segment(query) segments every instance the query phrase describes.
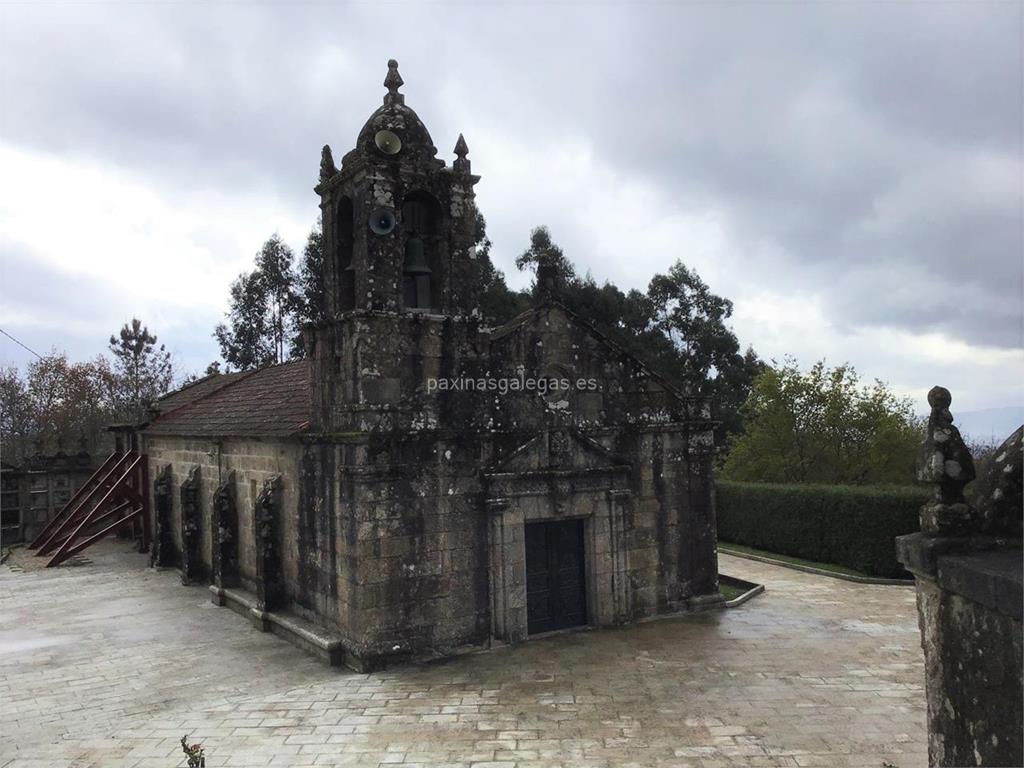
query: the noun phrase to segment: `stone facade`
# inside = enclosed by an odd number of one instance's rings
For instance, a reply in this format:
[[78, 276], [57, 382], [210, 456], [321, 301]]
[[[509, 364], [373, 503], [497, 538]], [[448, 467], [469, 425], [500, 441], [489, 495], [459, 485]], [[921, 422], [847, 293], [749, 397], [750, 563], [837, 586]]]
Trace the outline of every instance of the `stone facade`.
[[[206, 571], [218, 600], [244, 604], [260, 625], [320, 643], [329, 659], [364, 669], [394, 659], [446, 655], [460, 648], [524, 640], [549, 608], [563, 622], [601, 626], [719, 604], [713, 486], [710, 406], [658, 377], [564, 307], [554, 291], [541, 291], [533, 309], [495, 329], [478, 311], [479, 273], [473, 246], [475, 206], [467, 143], [460, 135], [452, 168], [444, 166], [423, 123], [404, 102], [396, 63], [390, 61], [384, 103], [369, 119], [338, 169], [329, 146], [322, 151], [320, 181], [328, 319], [305, 330], [307, 360], [197, 385], [192, 394], [178, 392], [145, 432], [152, 478], [168, 470], [178, 486], [189, 478], [191, 491], [169, 494], [168, 525], [178, 554], [192, 540], [188, 579]], [[237, 577], [218, 565], [234, 554], [238, 557]], [[190, 518], [198, 530], [189, 541], [185, 532]]]
[[900, 560], [915, 575], [920, 626], [926, 666], [929, 762], [936, 766], [1024, 766], [1024, 709], [1024, 684], [1022, 632], [1022, 571], [1021, 536], [1022, 500], [1021, 487], [1024, 464], [1021, 449], [1023, 428], [1017, 430], [999, 449], [979, 488], [977, 509], [965, 500], [962, 489], [974, 476], [973, 461], [952, 421], [949, 392], [938, 386], [928, 396], [933, 410], [919, 466], [919, 476], [935, 485], [936, 496], [922, 508], [922, 532], [896, 539]]

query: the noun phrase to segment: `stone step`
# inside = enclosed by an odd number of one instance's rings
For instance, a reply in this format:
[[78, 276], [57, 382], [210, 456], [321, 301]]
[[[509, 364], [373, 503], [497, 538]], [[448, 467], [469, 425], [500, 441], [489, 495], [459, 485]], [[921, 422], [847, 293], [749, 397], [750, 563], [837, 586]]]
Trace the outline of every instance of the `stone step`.
[[255, 595], [251, 592], [238, 587], [224, 588], [210, 585], [211, 599], [216, 605], [228, 607], [247, 618], [261, 631], [273, 633], [325, 661], [332, 666], [343, 666], [346, 662], [346, 655], [343, 641], [340, 635], [287, 611], [268, 611], [260, 609]]

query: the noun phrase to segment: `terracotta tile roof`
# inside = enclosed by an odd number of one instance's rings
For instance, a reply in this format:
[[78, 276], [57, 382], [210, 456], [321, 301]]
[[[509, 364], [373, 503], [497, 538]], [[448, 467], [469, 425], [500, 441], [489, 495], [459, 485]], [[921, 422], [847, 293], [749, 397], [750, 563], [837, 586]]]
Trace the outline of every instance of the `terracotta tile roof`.
[[153, 404], [153, 409], [161, 413], [165, 413], [204, 397], [248, 374], [250, 372], [237, 372], [233, 373], [208, 375], [167, 394]]
[[[252, 371], [216, 376], [218, 382], [206, 384], [204, 379], [165, 397], [156, 405], [161, 412], [146, 429], [146, 433], [202, 437], [263, 436], [286, 437], [307, 430], [310, 408], [309, 361], [299, 360]], [[197, 397], [186, 395], [186, 391], [203, 386]], [[165, 407], [168, 401], [178, 404], [172, 408]]]

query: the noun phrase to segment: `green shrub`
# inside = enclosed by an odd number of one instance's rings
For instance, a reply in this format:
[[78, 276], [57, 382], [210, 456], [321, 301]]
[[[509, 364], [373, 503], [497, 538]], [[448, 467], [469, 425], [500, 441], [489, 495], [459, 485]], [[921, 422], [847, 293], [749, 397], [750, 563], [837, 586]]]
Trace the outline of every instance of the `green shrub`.
[[898, 577], [904, 571], [896, 559], [894, 538], [919, 530], [919, 509], [929, 495], [927, 489], [899, 486], [783, 485], [718, 481], [717, 486], [718, 537], [722, 540], [799, 558], [840, 565], [877, 577]]

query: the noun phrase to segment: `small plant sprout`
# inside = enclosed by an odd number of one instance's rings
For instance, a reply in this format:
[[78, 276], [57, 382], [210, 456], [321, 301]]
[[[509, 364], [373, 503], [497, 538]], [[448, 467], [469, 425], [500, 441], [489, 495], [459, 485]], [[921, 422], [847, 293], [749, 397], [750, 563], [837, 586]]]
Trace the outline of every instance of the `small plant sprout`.
[[181, 745], [183, 751], [187, 757], [187, 762], [188, 768], [205, 768], [205, 763], [204, 750], [201, 743], [188, 745], [188, 737], [186, 733], [181, 739]]

